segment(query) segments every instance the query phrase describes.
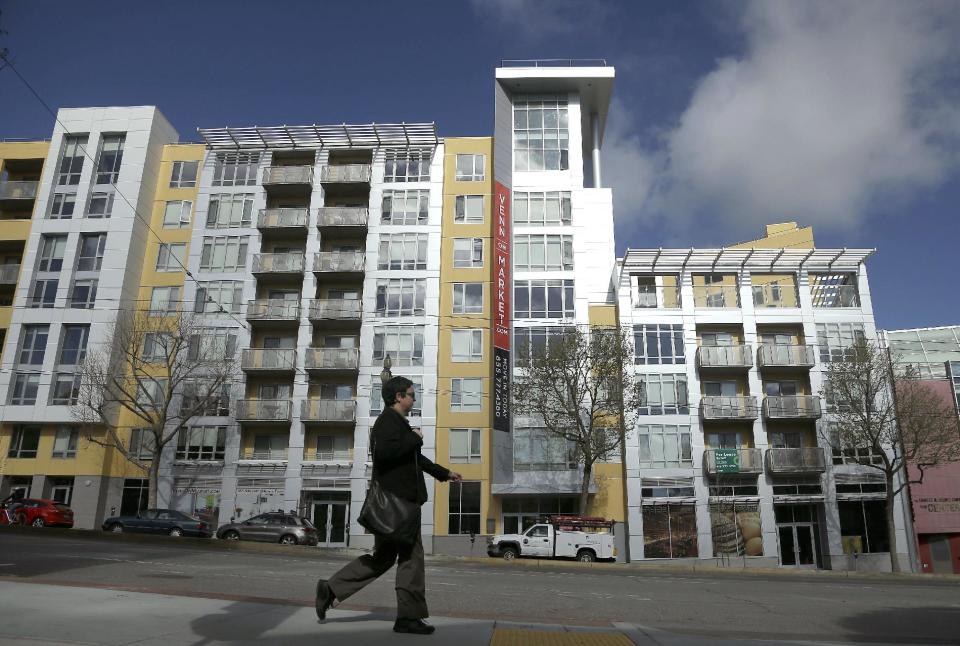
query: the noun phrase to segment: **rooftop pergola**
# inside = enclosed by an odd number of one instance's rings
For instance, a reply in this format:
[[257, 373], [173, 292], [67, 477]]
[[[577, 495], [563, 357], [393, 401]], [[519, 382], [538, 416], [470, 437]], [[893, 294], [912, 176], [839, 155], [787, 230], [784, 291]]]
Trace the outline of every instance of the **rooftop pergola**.
[[433, 147], [440, 143], [435, 123], [428, 123], [311, 125], [297, 126], [242, 127], [238, 128], [198, 128], [198, 132], [207, 147], [214, 150], [312, 149], [329, 148], [427, 147]]
[[622, 268], [623, 273], [639, 273], [698, 271], [737, 271], [746, 270], [767, 272], [808, 270], [817, 271], [856, 271], [876, 249], [795, 249], [791, 248], [683, 249], [659, 249], [628, 249], [623, 259]]

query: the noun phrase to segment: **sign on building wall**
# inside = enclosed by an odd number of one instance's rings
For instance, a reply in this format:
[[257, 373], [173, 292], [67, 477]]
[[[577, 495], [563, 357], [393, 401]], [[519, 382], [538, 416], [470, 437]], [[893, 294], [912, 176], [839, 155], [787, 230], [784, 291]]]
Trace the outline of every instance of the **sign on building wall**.
[[715, 461], [716, 473], [740, 473], [740, 458], [738, 449], [715, 449], [714, 453]]
[[493, 258], [494, 262], [492, 318], [493, 336], [493, 429], [509, 433], [510, 429], [510, 389], [511, 373], [510, 350], [510, 295], [511, 291], [510, 266], [511, 227], [510, 218], [510, 190], [498, 182], [494, 182], [493, 235]]

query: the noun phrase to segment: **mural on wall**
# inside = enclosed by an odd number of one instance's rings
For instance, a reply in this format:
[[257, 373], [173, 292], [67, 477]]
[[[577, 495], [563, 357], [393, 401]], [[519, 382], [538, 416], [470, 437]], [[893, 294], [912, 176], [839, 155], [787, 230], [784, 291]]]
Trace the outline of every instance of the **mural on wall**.
[[763, 543], [759, 507], [757, 503], [730, 502], [732, 503], [711, 504], [711, 523], [714, 551], [714, 555], [763, 556]]

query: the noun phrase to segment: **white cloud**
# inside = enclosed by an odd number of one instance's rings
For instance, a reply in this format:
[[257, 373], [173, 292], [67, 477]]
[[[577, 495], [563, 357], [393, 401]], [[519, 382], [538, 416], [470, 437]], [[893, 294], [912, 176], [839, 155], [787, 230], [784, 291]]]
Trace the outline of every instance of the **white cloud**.
[[611, 103], [603, 139], [602, 159], [601, 168], [603, 185], [613, 188], [614, 212], [618, 219], [628, 218], [647, 202], [656, 176], [656, 160], [642, 145], [638, 135], [632, 130], [629, 120], [630, 113], [619, 99], [614, 98]]

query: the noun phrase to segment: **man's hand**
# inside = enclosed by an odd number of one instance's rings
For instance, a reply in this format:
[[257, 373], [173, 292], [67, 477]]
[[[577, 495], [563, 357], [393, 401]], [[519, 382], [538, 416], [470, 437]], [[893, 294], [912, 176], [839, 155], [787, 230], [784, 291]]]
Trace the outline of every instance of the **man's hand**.
[[423, 439], [423, 433], [421, 429], [420, 428], [412, 427], [411, 430], [422, 439]]
[[460, 473], [454, 472], [451, 471], [449, 477], [449, 481], [454, 482], [458, 482], [462, 481], [462, 476]]

